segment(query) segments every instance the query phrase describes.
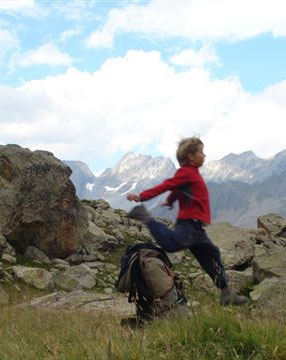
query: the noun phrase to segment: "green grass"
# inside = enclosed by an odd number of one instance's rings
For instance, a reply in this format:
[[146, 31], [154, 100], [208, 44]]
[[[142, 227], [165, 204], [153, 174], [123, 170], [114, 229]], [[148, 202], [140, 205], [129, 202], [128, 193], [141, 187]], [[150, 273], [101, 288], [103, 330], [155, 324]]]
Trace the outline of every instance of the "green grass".
[[222, 308], [214, 303], [210, 303], [211, 299], [205, 299], [205, 303], [194, 313], [189, 316], [176, 316], [171, 319], [162, 319], [154, 321], [144, 328], [134, 330], [120, 326], [120, 318], [111, 314], [37, 310], [12, 307], [4, 307], [0, 309], [0, 360], [24, 360], [55, 359], [61, 360], [102, 359], [134, 359], [138, 360], [153, 359], [173, 359], [212, 360], [217, 359], [279, 360], [286, 359], [286, 319], [258, 318], [252, 317], [250, 311], [246, 308]]

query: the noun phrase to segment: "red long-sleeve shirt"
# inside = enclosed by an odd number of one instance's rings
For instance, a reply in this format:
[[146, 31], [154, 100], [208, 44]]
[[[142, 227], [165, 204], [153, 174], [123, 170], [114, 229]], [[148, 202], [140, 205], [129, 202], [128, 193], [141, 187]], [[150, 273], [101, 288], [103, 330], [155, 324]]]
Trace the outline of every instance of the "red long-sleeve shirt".
[[160, 194], [169, 190], [171, 193], [168, 197], [167, 201], [171, 204], [177, 199], [179, 202], [179, 209], [177, 217], [179, 219], [196, 219], [209, 224], [211, 221], [211, 216], [209, 200], [209, 195], [207, 187], [201, 175], [200, 175], [198, 167], [190, 166], [183, 166], [176, 171], [174, 177], [168, 179], [156, 186], [144, 191], [139, 194], [141, 201], [146, 201]]

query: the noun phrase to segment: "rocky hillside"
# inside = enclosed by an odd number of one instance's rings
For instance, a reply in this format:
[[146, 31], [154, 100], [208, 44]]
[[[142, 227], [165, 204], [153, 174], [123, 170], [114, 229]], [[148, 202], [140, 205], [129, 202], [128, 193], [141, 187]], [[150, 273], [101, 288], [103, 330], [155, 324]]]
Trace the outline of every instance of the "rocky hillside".
[[[27, 247], [25, 256], [21, 256], [13, 249], [2, 234], [0, 238], [1, 259], [0, 266], [0, 304], [4, 305], [13, 302], [13, 298], [9, 298], [9, 287], [16, 285], [19, 292], [27, 285], [47, 295], [32, 298], [25, 306], [41, 307], [55, 309], [110, 310], [125, 314], [133, 311], [127, 301], [126, 297], [116, 294], [114, 284], [119, 272], [119, 260], [127, 245], [140, 242], [153, 241], [146, 227], [134, 220], [129, 219], [125, 211], [112, 209], [104, 200], [82, 202], [88, 217], [88, 237], [79, 247], [76, 252], [64, 259], [49, 257], [42, 251], [34, 246]], [[262, 310], [276, 311], [281, 299], [277, 294], [283, 295], [286, 283], [286, 220], [276, 215], [269, 215], [258, 218], [258, 229], [243, 229], [235, 227], [227, 223], [220, 223], [207, 227], [207, 233], [220, 248], [232, 288], [249, 295], [253, 302], [252, 307], [254, 312]], [[217, 296], [217, 291], [208, 276], [201, 270], [200, 266], [189, 251], [169, 255], [173, 262], [176, 272], [182, 280], [186, 291], [191, 301], [196, 299], [195, 293], [206, 292]]]
[[[79, 202], [69, 178], [70, 170], [50, 153], [42, 152], [33, 152], [13, 145], [0, 148], [0, 199], [2, 204], [0, 214], [0, 306], [17, 304], [17, 299], [23, 299], [27, 286], [34, 290], [32, 298], [21, 305], [54, 309], [108, 310], [126, 314], [133, 311], [125, 296], [119, 295], [115, 292], [114, 283], [118, 275], [120, 258], [128, 245], [140, 242], [153, 241], [146, 227], [139, 222], [129, 219], [125, 210], [113, 209], [105, 200], [86, 200]], [[232, 286], [235, 290], [249, 295], [252, 300], [251, 308], [253, 312], [265, 311], [278, 312], [285, 308], [286, 264], [286, 219], [277, 215], [269, 214], [258, 218], [257, 223], [258, 227], [253, 229], [239, 228], [227, 223], [218, 223], [205, 228], [209, 235], [221, 250], [223, 260]], [[207, 275], [202, 272], [200, 266], [189, 251], [169, 255], [181, 279], [191, 302], [196, 299], [196, 294], [203, 291], [217, 296], [217, 292]], [[168, 226], [173, 227], [173, 223], [162, 219]]]

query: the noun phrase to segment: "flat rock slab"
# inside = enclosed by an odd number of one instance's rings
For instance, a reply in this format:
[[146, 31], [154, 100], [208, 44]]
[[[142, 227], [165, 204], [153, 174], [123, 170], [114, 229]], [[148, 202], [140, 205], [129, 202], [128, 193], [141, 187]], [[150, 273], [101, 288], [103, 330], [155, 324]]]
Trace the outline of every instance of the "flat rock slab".
[[111, 313], [115, 315], [129, 316], [135, 314], [135, 308], [134, 304], [129, 304], [126, 296], [108, 295], [80, 290], [77, 290], [69, 293], [63, 291], [57, 292], [38, 298], [32, 300], [26, 303], [20, 304], [21, 307], [31, 307], [48, 309], [53, 310], [62, 310], [73, 311], [77, 310], [84, 311], [98, 311]]

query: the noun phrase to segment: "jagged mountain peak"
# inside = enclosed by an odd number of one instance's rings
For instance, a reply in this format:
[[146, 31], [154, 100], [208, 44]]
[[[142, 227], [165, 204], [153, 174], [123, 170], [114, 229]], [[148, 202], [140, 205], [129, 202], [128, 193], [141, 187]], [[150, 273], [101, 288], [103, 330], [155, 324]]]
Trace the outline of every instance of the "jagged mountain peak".
[[112, 168], [112, 173], [121, 173], [125, 171], [130, 169], [130, 167], [136, 166], [140, 166], [142, 163], [149, 162], [151, 158], [151, 156], [139, 154], [132, 152], [128, 152], [128, 153], [124, 155], [122, 159], [120, 159], [116, 165]]
[[271, 159], [271, 160], [275, 160], [286, 159], [286, 149], [284, 150], [283, 150], [274, 155]]
[[127, 152], [121, 159], [119, 162], [119, 163], [122, 162], [131, 160], [132, 162], [132, 160], [148, 156], [146, 155], [144, 155], [133, 152]]
[[102, 176], [116, 176], [121, 179], [126, 180], [138, 180], [143, 178], [149, 178], [162, 177], [164, 173], [170, 173], [171, 171], [175, 171], [175, 167], [173, 163], [169, 158], [165, 158], [161, 156], [153, 157], [149, 155], [145, 155], [132, 152], [128, 152], [112, 169], [108, 169]]
[[207, 181], [212, 181], [219, 182], [231, 180], [236, 180], [249, 183], [256, 181], [256, 170], [263, 167], [268, 161], [255, 155], [254, 151], [246, 151], [239, 154], [231, 153], [227, 155], [220, 160], [212, 161], [205, 165], [203, 170], [203, 174], [206, 178]]
[[248, 150], [250, 151], [246, 151], [239, 154], [231, 153], [223, 157], [220, 161], [233, 163], [238, 162], [254, 160], [263, 160], [254, 154], [256, 153], [252, 152], [254, 151]]
[[116, 165], [117, 166], [125, 163], [131, 161], [131, 162], [144, 161], [148, 161], [156, 163], [161, 162], [166, 162], [164, 163], [172, 162], [168, 157], [158, 156], [154, 156], [143, 154], [132, 152], [127, 152], [118, 162]]

